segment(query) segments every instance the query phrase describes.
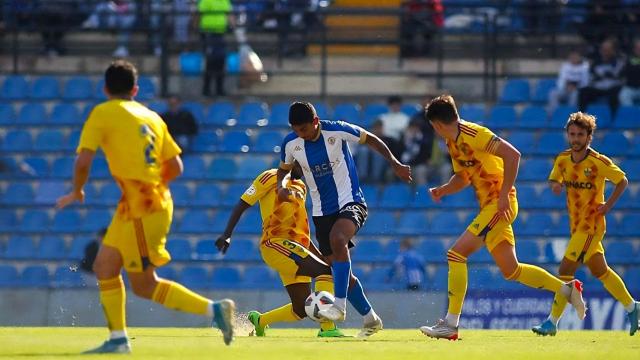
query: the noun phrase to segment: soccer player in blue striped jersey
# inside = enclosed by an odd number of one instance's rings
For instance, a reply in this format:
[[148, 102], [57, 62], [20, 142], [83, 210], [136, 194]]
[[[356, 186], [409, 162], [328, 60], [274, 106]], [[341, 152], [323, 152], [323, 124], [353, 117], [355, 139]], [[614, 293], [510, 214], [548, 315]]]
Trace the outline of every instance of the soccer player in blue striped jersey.
[[386, 145], [378, 137], [355, 125], [340, 121], [325, 121], [319, 119], [313, 106], [307, 102], [294, 102], [289, 108], [289, 121], [294, 131], [285, 137], [281, 150], [281, 161], [278, 173], [277, 189], [279, 198], [285, 201], [289, 198], [290, 192], [282, 181], [292, 168], [295, 160], [301, 165], [306, 183], [310, 190], [312, 202], [312, 214], [320, 250], [331, 264], [334, 281], [336, 301], [331, 308], [320, 311], [320, 315], [331, 321], [343, 321], [346, 316], [346, 300], [348, 299], [354, 307], [364, 318], [364, 326], [359, 336], [369, 336], [382, 329], [382, 322], [374, 311], [365, 295], [360, 281], [352, 275], [349, 248], [354, 246], [352, 239], [367, 219], [367, 206], [360, 186], [355, 164], [347, 142], [365, 144], [381, 154], [390, 164], [396, 175], [407, 182], [411, 181], [411, 169], [397, 160]]

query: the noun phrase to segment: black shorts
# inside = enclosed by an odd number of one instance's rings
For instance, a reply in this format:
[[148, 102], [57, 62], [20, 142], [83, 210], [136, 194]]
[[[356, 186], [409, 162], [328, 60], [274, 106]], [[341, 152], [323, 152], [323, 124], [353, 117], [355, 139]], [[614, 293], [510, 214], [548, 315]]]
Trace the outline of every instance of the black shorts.
[[[316, 239], [318, 242], [320, 251], [323, 255], [328, 256], [332, 254], [330, 243], [330, 233], [336, 221], [342, 218], [351, 220], [356, 225], [356, 234], [364, 224], [368, 215], [368, 211], [366, 205], [360, 203], [352, 202], [347, 204], [338, 212], [334, 214], [322, 216], [316, 216], [312, 218], [316, 229]], [[349, 239], [348, 247], [351, 248], [355, 246], [353, 242]]]

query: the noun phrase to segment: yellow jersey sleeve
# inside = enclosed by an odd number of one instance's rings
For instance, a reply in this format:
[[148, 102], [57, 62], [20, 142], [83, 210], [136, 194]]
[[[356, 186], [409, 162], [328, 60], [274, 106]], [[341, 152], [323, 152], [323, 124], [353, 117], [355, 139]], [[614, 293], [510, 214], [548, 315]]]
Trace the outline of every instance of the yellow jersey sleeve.
[[490, 130], [487, 128], [482, 126], [478, 126], [474, 128], [477, 132], [473, 139], [469, 144], [474, 150], [483, 151], [491, 154], [495, 154], [496, 149], [501, 141], [501, 139]]
[[596, 162], [600, 172], [605, 178], [609, 180], [615, 184], [618, 184], [626, 175], [624, 171], [623, 171], [607, 157], [600, 154], [598, 158], [599, 158], [600, 162]]
[[97, 150], [101, 143], [103, 134], [103, 130], [100, 125], [100, 117], [96, 114], [96, 110], [91, 112], [91, 113], [85, 123], [82, 130], [78, 146], [75, 152], [79, 153], [83, 149], [87, 149], [93, 151]]
[[246, 189], [241, 198], [244, 201], [248, 204], [252, 206], [267, 194], [267, 192], [274, 189], [275, 184], [277, 181], [276, 171], [272, 170], [267, 170], [256, 177], [250, 187]]
[[561, 160], [561, 159], [560, 155], [555, 159], [553, 167], [549, 176], [547, 180], [561, 183], [564, 181], [563, 177], [562, 172], [559, 165]]
[[178, 155], [182, 152], [180, 148], [174, 140], [168, 131], [166, 124], [162, 123], [163, 131], [163, 140], [161, 154], [162, 162], [166, 161]]

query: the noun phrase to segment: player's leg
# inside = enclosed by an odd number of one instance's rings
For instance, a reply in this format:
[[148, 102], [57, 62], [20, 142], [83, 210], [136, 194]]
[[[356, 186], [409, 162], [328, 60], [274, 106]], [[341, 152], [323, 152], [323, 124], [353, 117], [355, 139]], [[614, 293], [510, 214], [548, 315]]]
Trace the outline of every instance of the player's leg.
[[632, 298], [623, 281], [615, 271], [608, 266], [604, 254], [600, 252], [597, 252], [592, 255], [586, 263], [592, 275], [600, 280], [603, 284], [606, 290], [617, 300], [624, 306], [626, 312], [630, 322], [630, 335], [633, 336], [638, 329], [638, 313], [640, 305]]
[[[557, 327], [559, 320], [563, 313], [567, 303], [567, 298], [561, 293], [559, 292], [555, 294], [552, 305], [550, 315], [542, 324], [532, 327], [532, 331], [537, 334], [545, 336], [547, 335], [554, 336], [557, 332]], [[573, 261], [566, 257], [564, 257], [559, 265], [558, 278], [565, 283], [572, 281], [575, 273], [580, 264], [579, 262]]]

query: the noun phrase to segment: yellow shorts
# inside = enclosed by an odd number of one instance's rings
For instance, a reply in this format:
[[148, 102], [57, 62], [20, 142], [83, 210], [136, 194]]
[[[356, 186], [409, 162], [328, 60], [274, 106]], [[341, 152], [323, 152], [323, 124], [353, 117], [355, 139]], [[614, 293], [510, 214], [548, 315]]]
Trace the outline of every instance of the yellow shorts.
[[267, 265], [278, 272], [284, 286], [286, 286], [297, 283], [311, 283], [311, 278], [307, 276], [298, 276], [297, 273], [299, 268], [297, 261], [307, 257], [311, 254], [308, 249], [298, 243], [291, 240], [283, 239], [269, 239], [262, 243], [260, 247], [261, 254], [264, 261]]
[[490, 253], [501, 241], [508, 241], [511, 245], [515, 246], [515, 238], [511, 224], [517, 216], [518, 212], [518, 204], [516, 196], [510, 198], [510, 207], [513, 213], [513, 219], [509, 222], [498, 216], [497, 211], [497, 202], [488, 205], [481, 209], [479, 214], [475, 217], [471, 224], [467, 227], [468, 231], [477, 236], [483, 236], [485, 244]]
[[167, 264], [171, 259], [170, 255], [165, 248], [166, 239], [172, 220], [173, 209], [171, 205], [167, 209], [161, 210], [137, 219], [126, 221], [114, 216], [110, 224], [103, 240], [103, 244], [118, 249], [123, 259], [123, 266], [127, 272], [143, 272], [150, 264], [157, 267]]
[[604, 254], [604, 249], [602, 243], [604, 237], [604, 233], [598, 234], [590, 234], [577, 232], [572, 235], [565, 253], [564, 256], [571, 261], [585, 263], [596, 253]]

